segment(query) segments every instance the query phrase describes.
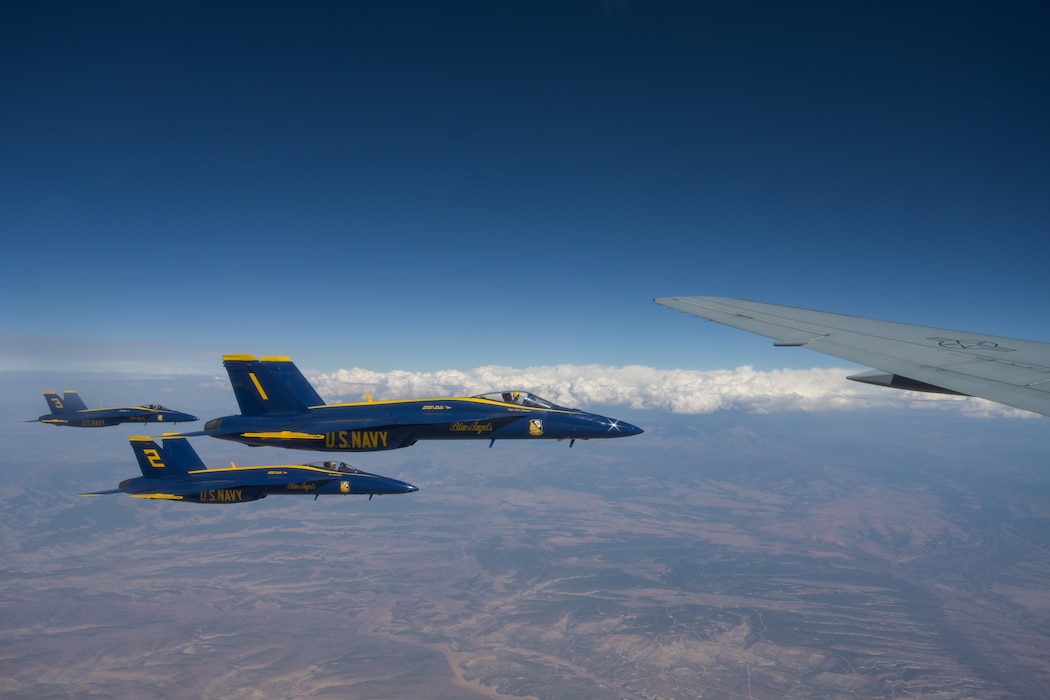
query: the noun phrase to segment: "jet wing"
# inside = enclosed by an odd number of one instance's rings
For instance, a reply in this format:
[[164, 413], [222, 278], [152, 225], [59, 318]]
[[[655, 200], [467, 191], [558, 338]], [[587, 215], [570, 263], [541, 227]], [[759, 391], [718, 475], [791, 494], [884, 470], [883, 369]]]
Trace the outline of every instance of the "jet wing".
[[880, 370], [847, 377], [858, 381], [897, 388], [968, 395], [1050, 416], [1050, 343], [914, 325], [758, 302], [718, 297], [695, 296], [658, 298], [654, 302], [694, 315], [774, 339], [774, 345], [803, 347]]

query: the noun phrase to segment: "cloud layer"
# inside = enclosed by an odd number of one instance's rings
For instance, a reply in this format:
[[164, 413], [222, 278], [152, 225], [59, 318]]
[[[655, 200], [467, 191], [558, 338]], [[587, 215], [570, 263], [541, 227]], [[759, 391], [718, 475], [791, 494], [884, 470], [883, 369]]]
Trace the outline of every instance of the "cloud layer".
[[310, 376], [320, 395], [330, 402], [363, 400], [367, 395], [377, 400], [481, 394], [504, 389], [525, 389], [566, 407], [626, 406], [635, 409], [660, 409], [682, 414], [703, 414], [732, 408], [757, 413], [845, 410], [897, 407], [955, 410], [970, 416], [1031, 416], [1035, 415], [982, 400], [871, 387], [844, 379], [856, 369], [822, 369], [758, 371], [747, 365], [730, 370], [701, 371], [678, 369], [665, 370], [637, 365], [614, 367], [595, 365], [559, 365], [524, 368], [485, 366], [466, 371], [448, 370], [420, 373], [404, 371], [378, 372], [357, 368]]

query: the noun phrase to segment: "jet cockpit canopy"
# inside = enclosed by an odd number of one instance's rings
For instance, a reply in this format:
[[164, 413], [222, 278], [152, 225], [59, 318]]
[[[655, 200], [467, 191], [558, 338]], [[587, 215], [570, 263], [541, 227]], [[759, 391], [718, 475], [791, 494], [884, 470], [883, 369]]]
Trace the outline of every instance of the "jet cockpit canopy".
[[333, 461], [327, 461], [323, 462], [317, 463], [311, 465], [331, 471], [336, 471], [348, 473], [359, 473], [360, 470], [343, 462]]
[[519, 390], [507, 390], [509, 391], [494, 392], [475, 396], [472, 398], [477, 398], [520, 405], [531, 408], [559, 410], [570, 410], [559, 406], [550, 401], [528, 392]]

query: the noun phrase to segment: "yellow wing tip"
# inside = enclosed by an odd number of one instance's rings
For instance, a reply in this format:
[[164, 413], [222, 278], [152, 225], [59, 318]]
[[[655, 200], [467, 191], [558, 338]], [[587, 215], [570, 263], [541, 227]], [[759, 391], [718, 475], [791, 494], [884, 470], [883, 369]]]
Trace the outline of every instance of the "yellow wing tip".
[[250, 361], [256, 359], [254, 355], [248, 354], [225, 354], [220, 358], [224, 361]]
[[280, 355], [272, 355], [270, 356], [261, 356], [260, 359], [261, 362], [292, 362], [290, 356]]

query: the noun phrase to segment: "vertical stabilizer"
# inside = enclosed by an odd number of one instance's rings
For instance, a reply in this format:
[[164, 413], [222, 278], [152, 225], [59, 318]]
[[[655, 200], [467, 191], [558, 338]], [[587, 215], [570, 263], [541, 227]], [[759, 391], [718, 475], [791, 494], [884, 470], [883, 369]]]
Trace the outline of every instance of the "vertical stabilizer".
[[63, 402], [67, 411], [78, 411], [87, 409], [86, 405], [76, 391], [72, 390], [68, 390], [63, 392]]
[[[319, 398], [288, 358], [271, 358], [261, 361], [250, 355], [224, 355], [222, 359], [227, 370], [242, 416], [286, 415], [307, 412], [309, 405], [318, 405], [311, 401], [303, 401], [304, 384], [312, 395], [305, 398]], [[285, 365], [291, 365], [291, 370]]]
[[129, 440], [137, 459], [143, 476], [148, 479], [172, 479], [187, 476], [188, 469], [178, 461], [177, 456], [173, 458], [150, 437], [138, 436], [131, 436]]
[[61, 415], [75, 412], [81, 410], [85, 410], [86, 406], [83, 401], [75, 391], [65, 391], [61, 398], [56, 392], [50, 391], [45, 391], [43, 395], [52, 415]]
[[65, 404], [62, 399], [56, 392], [44, 391], [43, 395], [52, 415], [59, 415], [67, 411]]
[[325, 405], [325, 402], [289, 357], [285, 356], [260, 357], [260, 362], [264, 363], [269, 370], [272, 377], [277, 381], [281, 383], [302, 403], [309, 407]]
[[164, 435], [162, 440], [164, 452], [169, 462], [178, 465], [179, 470], [190, 471], [206, 469], [205, 465], [191, 445], [187, 438]]

